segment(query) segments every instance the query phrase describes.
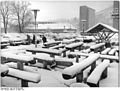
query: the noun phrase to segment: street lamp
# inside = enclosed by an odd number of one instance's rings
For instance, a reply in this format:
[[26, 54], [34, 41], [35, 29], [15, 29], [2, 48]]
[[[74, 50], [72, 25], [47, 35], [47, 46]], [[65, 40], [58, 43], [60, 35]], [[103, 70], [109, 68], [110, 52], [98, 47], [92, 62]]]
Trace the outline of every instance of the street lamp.
[[84, 34], [85, 28], [84, 30], [85, 26], [84, 28], [86, 20], [80, 20], [82, 21], [82, 25], [83, 29], [82, 27], [83, 31], [83, 42], [84, 40]]
[[37, 47], [37, 43], [36, 30], [36, 24], [37, 12], [41, 10], [36, 9], [32, 9], [34, 10], [30, 10], [34, 12], [35, 24], [35, 47]]

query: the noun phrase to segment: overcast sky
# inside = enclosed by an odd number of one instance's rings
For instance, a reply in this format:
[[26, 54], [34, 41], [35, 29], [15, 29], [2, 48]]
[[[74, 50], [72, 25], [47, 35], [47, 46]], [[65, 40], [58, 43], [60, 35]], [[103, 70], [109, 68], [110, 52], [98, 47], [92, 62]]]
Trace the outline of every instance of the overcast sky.
[[30, 2], [31, 4], [30, 8], [33, 9], [40, 9], [39, 13], [38, 11], [37, 21], [46, 21], [60, 19], [68, 19], [76, 17], [79, 17], [79, 7], [85, 5], [90, 7], [96, 10], [96, 12], [97, 12], [104, 9], [109, 7], [113, 5], [113, 2], [111, 1], [41, 1], [35, 0], [37, 1], [32, 1]]

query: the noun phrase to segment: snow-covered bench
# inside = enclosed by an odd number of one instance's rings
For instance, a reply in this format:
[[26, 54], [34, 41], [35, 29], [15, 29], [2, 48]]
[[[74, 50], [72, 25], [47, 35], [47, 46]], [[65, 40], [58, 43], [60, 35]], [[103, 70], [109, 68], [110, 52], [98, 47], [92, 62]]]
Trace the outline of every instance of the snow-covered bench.
[[88, 53], [76, 52], [70, 52], [68, 55], [69, 58], [76, 57], [76, 62], [78, 62], [80, 56], [83, 56], [88, 57], [90, 55]]
[[94, 45], [90, 47], [90, 50], [95, 52], [96, 53], [102, 51], [104, 49], [105, 43], [100, 43], [95, 45]]
[[9, 70], [7, 69], [10, 68], [6, 65], [0, 64], [0, 73], [2, 77], [6, 75], [7, 74]]
[[44, 57], [39, 56], [35, 56], [35, 59], [38, 60], [37, 62], [43, 63], [43, 68], [47, 68], [47, 65], [53, 65], [51, 64], [56, 63], [56, 66], [69, 66], [73, 65], [73, 61], [74, 63], [75, 61], [76, 60], [67, 58], [59, 57], [55, 57], [55, 58], [47, 56], [48, 57], [44, 56]]
[[36, 60], [38, 61], [36, 62], [43, 63], [43, 68], [47, 68], [47, 65], [52, 65], [53, 61], [54, 63], [54, 58], [52, 57], [46, 56], [48, 57], [44, 56], [42, 57], [38, 55], [36, 55], [35, 57], [35, 61]]
[[[113, 60], [119, 62], [119, 60], [118, 56], [107, 55], [103, 55], [101, 54], [99, 58], [104, 60], [105, 59]], [[71, 57], [71, 55], [75, 57], [76, 57], [76, 62], [78, 60], [78, 56], [83, 56], [88, 57], [90, 54], [91, 53], [87, 54], [89, 53], [76, 52], [70, 52], [69, 54]], [[95, 52], [95, 54], [96, 54], [96, 53]]]
[[111, 49], [111, 48], [107, 48], [100, 53], [104, 55], [108, 54], [108, 53]]
[[[37, 72], [38, 69], [36, 67], [24, 66], [23, 69], [24, 71], [33, 72]], [[18, 69], [17, 68], [17, 63], [11, 62], [5, 64], [10, 68]]]
[[50, 47], [55, 46], [61, 43], [61, 41], [54, 41], [52, 42], [47, 42], [43, 44], [45, 48], [49, 48]]
[[59, 44], [61, 45], [57, 45], [49, 48], [55, 49], [64, 48], [66, 46], [63, 44]]
[[74, 59], [64, 58], [60, 57], [56, 57], [55, 60], [57, 66], [68, 66], [66, 67], [73, 65], [73, 61], [74, 62], [76, 61]]
[[79, 42], [77, 43], [73, 43], [65, 46], [66, 48], [67, 49], [73, 51], [74, 51], [75, 48], [79, 48], [80, 51], [81, 49], [82, 44], [83, 46], [83, 42]]
[[62, 44], [70, 44], [75, 42], [77, 40], [73, 39], [69, 39], [71, 40], [66, 40], [62, 41]]
[[63, 78], [66, 79], [70, 79], [75, 77], [76, 76], [77, 76], [77, 80], [78, 82], [82, 82], [83, 78], [83, 73], [84, 69], [85, 69], [90, 66], [91, 66], [91, 71], [95, 68], [96, 64], [96, 60], [98, 59], [100, 55], [98, 54], [90, 54], [92, 55], [88, 55], [90, 56], [88, 57], [82, 61], [71, 66], [64, 69], [62, 73]]
[[115, 54], [117, 50], [118, 49], [114, 48], [110, 50], [108, 54], [111, 55], [115, 55]]
[[87, 84], [92, 87], [99, 87], [99, 83], [101, 79], [103, 79], [107, 77], [107, 68], [110, 62], [110, 61], [105, 59], [105, 60], [96, 67], [87, 79]]
[[90, 53], [91, 51], [89, 47], [88, 49], [81, 51], [84, 53]]
[[31, 82], [36, 83], [40, 82], [41, 78], [40, 74], [36, 73], [33, 73], [29, 72], [16, 69], [10, 68], [9, 67], [9, 71], [7, 75], [8, 76], [21, 79], [21, 86], [24, 87], [28, 87], [28, 82]]

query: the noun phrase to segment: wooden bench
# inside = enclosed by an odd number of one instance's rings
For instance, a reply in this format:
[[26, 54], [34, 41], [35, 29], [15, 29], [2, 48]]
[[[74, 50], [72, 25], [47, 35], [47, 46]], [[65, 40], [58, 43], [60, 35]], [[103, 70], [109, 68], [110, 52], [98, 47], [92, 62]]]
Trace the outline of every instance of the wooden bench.
[[105, 59], [105, 60], [96, 67], [87, 79], [87, 84], [92, 87], [99, 87], [99, 83], [101, 79], [103, 79], [107, 77], [107, 68], [110, 62], [110, 61]]
[[64, 58], [60, 57], [58, 58], [59, 57], [55, 58], [56, 65], [59, 66], [64, 66], [68, 67], [73, 65], [73, 61], [74, 62], [76, 61], [74, 59]]
[[[76, 52], [70, 52], [69, 55], [72, 55], [76, 57], [76, 62], [78, 60], [79, 56], [83, 56], [88, 57], [90, 54], [91, 53], [87, 54], [89, 53]], [[100, 55], [100, 57], [98, 58], [102, 59], [106, 59], [113, 60], [119, 62], [119, 60], [118, 56], [106, 55]], [[96, 54], [96, 53], [95, 52], [95, 54]]]
[[66, 40], [62, 41], [62, 44], [70, 44], [75, 42], [77, 40], [73, 39], [69, 39], [71, 40]]
[[118, 49], [114, 48], [110, 50], [108, 54], [111, 55], [115, 55], [115, 54], [117, 50]]
[[8, 66], [4, 64], [0, 64], [0, 71], [1, 77], [3, 77], [7, 74], [9, 70], [8, 69], [9, 67]]
[[61, 43], [61, 41], [55, 41], [51, 42], [47, 42], [43, 44], [45, 46], [42, 48], [48, 48], [54, 46], [55, 46]]
[[101, 52], [103, 50], [104, 50], [105, 43], [101, 43], [94, 45], [90, 47], [90, 50], [96, 52], [94, 53]]
[[65, 46], [65, 44], [62, 44], [55, 46], [49, 48], [55, 49], [64, 48]]
[[33, 53], [31, 54], [41, 53], [45, 53], [50, 54], [51, 57], [54, 57], [56, 55], [61, 56], [61, 54], [66, 52], [68, 50], [64, 49], [59, 50], [55, 49], [52, 49], [48, 48], [50, 49], [46, 48], [28, 48], [25, 50]]
[[92, 54], [87, 58], [82, 61], [83, 62], [77, 63], [71, 66], [64, 69], [62, 73], [63, 78], [67, 80], [68, 79], [74, 78], [76, 75], [77, 77], [76, 76], [77, 82], [82, 82], [83, 80], [83, 73], [84, 69], [85, 69], [90, 66], [91, 66], [91, 70], [92, 72], [96, 65], [96, 63], [95, 63], [97, 59], [98, 59], [100, 55], [98, 54]]
[[[36, 73], [38, 69], [38, 68], [28, 66], [24, 66], [23, 69], [25, 71], [31, 72], [35, 72]], [[17, 63], [11, 62], [5, 64], [8, 66], [10, 67], [8, 68], [12, 68], [17, 69], [18, 67], [17, 68]]]
[[28, 82], [31, 82], [36, 83], [40, 82], [41, 79], [40, 74], [36, 73], [33, 73], [20, 70], [11, 68], [9, 68], [9, 71], [7, 75], [8, 76], [21, 79], [21, 87], [28, 87]]
[[111, 49], [111, 48], [107, 48], [100, 53], [104, 55], [108, 54], [108, 53]]
[[88, 49], [81, 51], [84, 53], [90, 53], [91, 51], [89, 47]]
[[42, 63], [43, 63], [43, 69], [44, 67], [46, 70], [47, 66], [48, 65], [52, 65], [53, 61], [54, 63], [54, 58], [52, 57], [48, 57], [44, 56], [44, 57], [39, 56], [35, 56], [35, 60], [37, 60], [37, 62]]
[[37, 62], [43, 63], [43, 68], [47, 68], [47, 65], [53, 65], [51, 64], [56, 63], [56, 67], [59, 66], [68, 66], [66, 67], [73, 65], [73, 61], [74, 63], [75, 61], [76, 60], [67, 58], [59, 57], [55, 58], [51, 57], [44, 57], [36, 56], [35, 59], [38, 60]]
[[83, 46], [83, 42], [78, 42], [80, 43], [73, 43], [65, 46], [65, 48], [71, 51], [74, 51], [75, 48], [79, 48], [79, 52], [81, 49], [82, 44]]

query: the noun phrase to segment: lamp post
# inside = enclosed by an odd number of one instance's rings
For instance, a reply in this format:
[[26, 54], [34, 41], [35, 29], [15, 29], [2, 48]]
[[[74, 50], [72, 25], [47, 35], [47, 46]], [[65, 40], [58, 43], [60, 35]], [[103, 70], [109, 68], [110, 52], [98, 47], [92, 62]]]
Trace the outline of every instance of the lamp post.
[[84, 33], [85, 29], [84, 28], [86, 20], [80, 20], [82, 21], [82, 25], [83, 29], [82, 27], [83, 31], [83, 42], [84, 40]]
[[36, 24], [37, 12], [41, 10], [35, 9], [31, 10], [34, 12], [35, 24], [35, 47], [37, 47], [37, 43], [36, 30]]

